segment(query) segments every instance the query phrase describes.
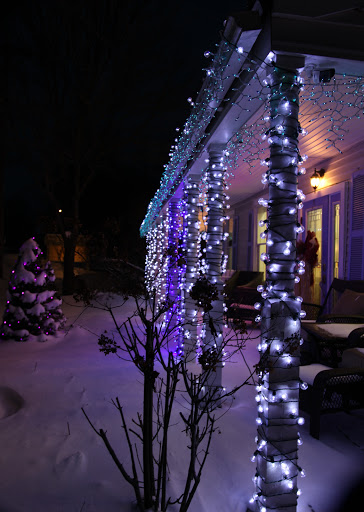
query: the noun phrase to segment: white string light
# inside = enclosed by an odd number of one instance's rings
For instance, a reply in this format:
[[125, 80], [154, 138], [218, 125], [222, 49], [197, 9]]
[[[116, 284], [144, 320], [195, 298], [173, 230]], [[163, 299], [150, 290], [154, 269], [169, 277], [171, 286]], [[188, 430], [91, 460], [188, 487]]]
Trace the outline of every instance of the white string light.
[[267, 220], [262, 223], [266, 229], [265, 234], [268, 239], [267, 250], [261, 257], [267, 267], [267, 285], [257, 287], [262, 294], [263, 304], [256, 303], [255, 308], [263, 312], [255, 319], [261, 321], [262, 336], [258, 349], [260, 353], [260, 378], [257, 390], [258, 417], [256, 421], [258, 426], [257, 449], [253, 456], [257, 461], [257, 470], [254, 478], [256, 491], [251, 501], [261, 511], [289, 507], [296, 508], [298, 494], [297, 475], [303, 471], [297, 464], [297, 448], [300, 437], [297, 429], [304, 421], [298, 414], [299, 385], [299, 359], [300, 320], [304, 313], [300, 311], [301, 299], [294, 296], [295, 274], [304, 272], [304, 268], [296, 257], [296, 238], [302, 227], [297, 221], [297, 208], [304, 198], [297, 188], [297, 165], [301, 159], [298, 148], [299, 125], [298, 120], [298, 96], [301, 83], [296, 73], [275, 69], [269, 80], [270, 93], [270, 121], [269, 132], [270, 156], [261, 163], [268, 168], [264, 176], [269, 188], [269, 199], [259, 198], [259, 204], [268, 208]]

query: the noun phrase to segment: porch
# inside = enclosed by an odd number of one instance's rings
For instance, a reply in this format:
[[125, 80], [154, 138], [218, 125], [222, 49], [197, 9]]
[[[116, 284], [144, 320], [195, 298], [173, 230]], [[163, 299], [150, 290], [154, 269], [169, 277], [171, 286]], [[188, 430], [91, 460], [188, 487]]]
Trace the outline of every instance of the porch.
[[[302, 468], [295, 462], [300, 436], [297, 426], [303, 424], [298, 409], [301, 321], [307, 316], [301, 302], [321, 302], [332, 278], [363, 279], [364, 226], [362, 222], [364, 174], [361, 167], [364, 156], [362, 140], [364, 82], [361, 77], [364, 48], [355, 46], [352, 35], [363, 26], [362, 10], [358, 24], [354, 18], [354, 5], [343, 23], [332, 10], [318, 15], [315, 4], [309, 2], [307, 9], [284, 2], [272, 3], [272, 10], [258, 1], [250, 11], [229, 19], [224, 29], [224, 37], [213, 59], [191, 115], [171, 154], [159, 189], [151, 203], [140, 231], [154, 241], [166, 231], [165, 246], [175, 245], [186, 249], [186, 265], [172, 286], [186, 294], [185, 308], [187, 321], [193, 323], [188, 293], [198, 272], [203, 273], [211, 283], [221, 285], [223, 253], [228, 253], [228, 269], [265, 272], [265, 284], [259, 287], [262, 301], [253, 305], [257, 312], [256, 321], [261, 323], [261, 334], [258, 396], [256, 492], [251, 501], [252, 510], [296, 510], [297, 480]], [[150, 243], [147, 272], [153, 287], [155, 262], [161, 254]], [[213, 312], [222, 314], [223, 303], [220, 285], [220, 302], [216, 301]], [[201, 344], [208, 350], [218, 342], [210, 337]], [[168, 272], [163, 284], [159, 283], [159, 290], [168, 293]], [[225, 248], [226, 235], [232, 246]], [[300, 242], [305, 246], [301, 256], [299, 249]], [[315, 175], [315, 186], [311, 184], [311, 175]], [[318, 175], [324, 179], [317, 185]]]

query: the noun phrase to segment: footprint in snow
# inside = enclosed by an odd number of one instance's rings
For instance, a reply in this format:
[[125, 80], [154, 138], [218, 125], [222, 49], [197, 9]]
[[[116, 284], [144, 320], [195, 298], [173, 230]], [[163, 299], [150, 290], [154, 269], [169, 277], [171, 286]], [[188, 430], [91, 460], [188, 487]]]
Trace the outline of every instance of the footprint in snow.
[[0, 419], [3, 419], [15, 414], [23, 407], [24, 403], [24, 399], [13, 389], [5, 386], [0, 386]]
[[78, 473], [83, 473], [86, 469], [87, 462], [85, 454], [80, 451], [78, 451], [60, 460], [55, 466], [55, 471], [58, 476], [68, 475], [69, 474], [73, 476]]

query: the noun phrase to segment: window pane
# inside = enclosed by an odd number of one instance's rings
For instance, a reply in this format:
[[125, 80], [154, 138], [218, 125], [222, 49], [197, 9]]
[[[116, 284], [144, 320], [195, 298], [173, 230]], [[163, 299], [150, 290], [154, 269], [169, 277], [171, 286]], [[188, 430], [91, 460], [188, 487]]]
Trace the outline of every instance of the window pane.
[[335, 278], [339, 278], [339, 248], [340, 250], [339, 243], [339, 235], [340, 213], [340, 204], [335, 204], [334, 207], [334, 263], [333, 274]]
[[260, 255], [266, 251], [266, 246], [265, 239], [261, 238], [260, 234], [264, 232], [266, 228], [266, 224], [260, 227], [259, 223], [266, 220], [267, 214], [266, 208], [260, 207], [257, 214], [257, 229], [258, 261], [258, 271], [264, 272], [264, 280], [266, 276], [265, 274], [266, 268], [265, 263], [260, 259]]
[[[317, 255], [318, 257], [318, 262], [317, 266], [313, 270], [313, 277], [314, 283], [311, 289], [311, 298], [312, 302], [319, 304], [321, 301], [321, 291], [320, 284], [322, 275], [321, 270], [321, 257], [322, 235], [322, 208], [317, 208], [307, 212], [307, 230], [315, 232], [315, 235], [319, 244], [319, 247]], [[307, 273], [309, 273], [311, 269], [307, 269]], [[306, 277], [309, 278], [309, 275]]]

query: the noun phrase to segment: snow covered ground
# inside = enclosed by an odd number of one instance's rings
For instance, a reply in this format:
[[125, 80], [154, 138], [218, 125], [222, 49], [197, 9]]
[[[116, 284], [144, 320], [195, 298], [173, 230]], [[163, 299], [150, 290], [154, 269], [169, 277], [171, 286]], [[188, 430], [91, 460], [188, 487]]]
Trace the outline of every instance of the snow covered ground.
[[[96, 338], [90, 331], [100, 333], [111, 326], [110, 320], [104, 312], [93, 309], [81, 310], [70, 297], [66, 297], [62, 308], [68, 319], [67, 326], [74, 325], [68, 331], [43, 343], [33, 340], [23, 343], [8, 341], [0, 343], [0, 512], [128, 512], [133, 510], [134, 495], [130, 486], [124, 482], [101, 441], [91, 429], [80, 410], [84, 407], [97, 428], [105, 428], [121, 457], [126, 451], [118, 414], [109, 401], [118, 396], [128, 417], [141, 409], [141, 390], [140, 377], [132, 365], [111, 355], [105, 356], [99, 352]], [[300, 429], [304, 443], [300, 451], [300, 465], [305, 469], [307, 476], [299, 480], [302, 491], [298, 508], [300, 512], [336, 512], [339, 501], [356, 481], [363, 476], [364, 458], [364, 410], [348, 415], [341, 413], [322, 417], [321, 436], [319, 442], [308, 435], [308, 422]], [[238, 394], [229, 412], [219, 422], [221, 433], [216, 433], [200, 486], [191, 507], [191, 512], [244, 512], [253, 490], [252, 479], [256, 465], [249, 460], [255, 449], [255, 421], [256, 413], [253, 386], [245, 386]], [[170, 428], [171, 488], [177, 488], [185, 470], [186, 438], [179, 423]], [[240, 362], [225, 366], [224, 385], [229, 386], [242, 380], [248, 371]], [[244, 354], [251, 365], [257, 362], [256, 340], [249, 340]], [[124, 318], [135, 309], [130, 300], [118, 314]], [[25, 402], [20, 404], [10, 389], [17, 392]], [[15, 414], [7, 415], [20, 407]]]

